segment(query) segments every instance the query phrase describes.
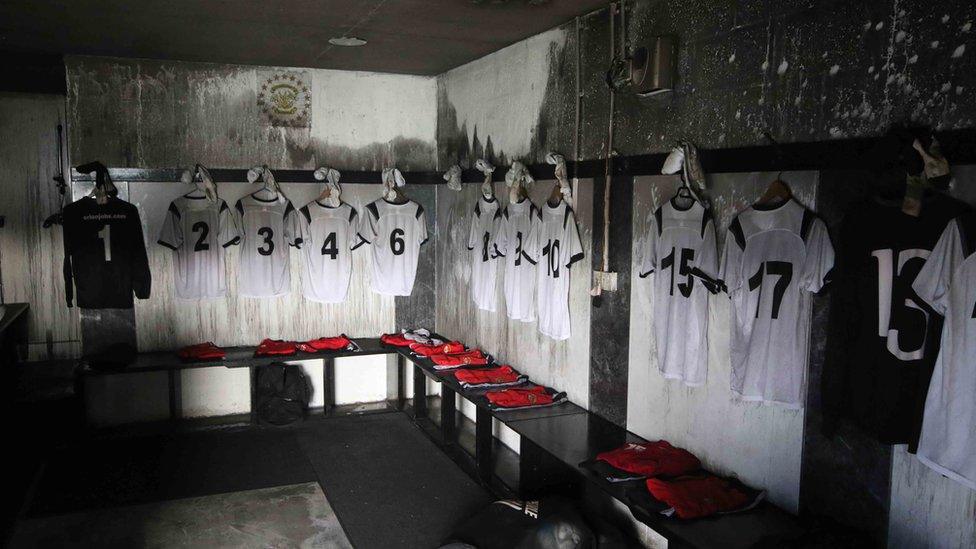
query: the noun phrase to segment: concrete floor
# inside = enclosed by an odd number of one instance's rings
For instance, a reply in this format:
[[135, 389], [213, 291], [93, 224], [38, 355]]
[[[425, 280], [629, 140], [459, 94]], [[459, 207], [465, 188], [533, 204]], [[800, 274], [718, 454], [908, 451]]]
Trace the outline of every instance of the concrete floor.
[[62, 438], [53, 449], [27, 444], [23, 448], [37, 448], [41, 465], [31, 486], [10, 537], [12, 547], [343, 547], [398, 549], [438, 546], [459, 522], [471, 516], [491, 501], [491, 495], [453, 462], [404, 413], [392, 412], [316, 419], [289, 427], [228, 426], [182, 432], [108, 433]]
[[326, 547], [342, 549], [352, 547], [325, 495], [316, 482], [97, 510], [30, 519], [18, 525], [10, 547], [174, 547], [197, 548], [248, 547]]

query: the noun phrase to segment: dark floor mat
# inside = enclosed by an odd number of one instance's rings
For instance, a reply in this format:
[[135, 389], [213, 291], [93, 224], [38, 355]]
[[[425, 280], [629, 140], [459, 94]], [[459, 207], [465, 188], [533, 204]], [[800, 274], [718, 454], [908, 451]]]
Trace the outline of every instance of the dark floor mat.
[[316, 480], [315, 474], [308, 460], [297, 443], [294, 430], [246, 429], [213, 431], [163, 436], [149, 436], [89, 441], [58, 450], [48, 463], [29, 511], [30, 516], [189, 497], [302, 483]]
[[368, 416], [342, 418], [304, 426], [297, 431], [299, 442], [308, 455], [330, 502], [354, 546], [360, 549], [381, 548], [421, 548], [436, 547], [460, 521], [472, 515], [492, 500], [489, 494], [466, 475], [443, 453], [403, 414], [380, 414]]

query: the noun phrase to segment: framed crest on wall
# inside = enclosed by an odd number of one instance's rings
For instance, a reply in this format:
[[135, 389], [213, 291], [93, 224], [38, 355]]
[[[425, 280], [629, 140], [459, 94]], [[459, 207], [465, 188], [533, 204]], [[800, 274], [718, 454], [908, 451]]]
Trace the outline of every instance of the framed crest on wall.
[[298, 127], [311, 127], [311, 97], [310, 80], [307, 73], [303, 71], [263, 71], [258, 74], [259, 87], [257, 97], [257, 104], [263, 116], [271, 126]]

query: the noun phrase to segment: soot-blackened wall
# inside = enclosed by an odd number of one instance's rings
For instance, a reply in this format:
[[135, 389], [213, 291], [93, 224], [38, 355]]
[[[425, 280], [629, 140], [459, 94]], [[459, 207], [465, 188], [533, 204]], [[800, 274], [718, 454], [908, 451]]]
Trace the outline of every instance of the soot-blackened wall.
[[[69, 155], [74, 164], [98, 159], [110, 167], [164, 168], [192, 166], [195, 162], [211, 167], [245, 167], [264, 164], [277, 169], [312, 169], [324, 165], [342, 170], [378, 170], [395, 165], [405, 171], [436, 169], [436, 83], [433, 78], [343, 71], [259, 67], [86, 57], [67, 58]], [[414, 294], [408, 298], [380, 296], [370, 291], [371, 269], [367, 247], [356, 251], [348, 301], [334, 306], [305, 301], [300, 291], [301, 259], [299, 251], [291, 252], [292, 294], [277, 299], [251, 299], [238, 296], [236, 285], [239, 250], [231, 249], [227, 259], [229, 297], [201, 302], [174, 298], [172, 253], [154, 244], [167, 203], [187, 190], [175, 182], [119, 183], [125, 197], [140, 207], [154, 279], [152, 299], [136, 303], [135, 311], [101, 312], [97, 318], [82, 316], [82, 325], [93, 325], [84, 339], [88, 349], [123, 337], [117, 330], [105, 330], [107, 316], [114, 315], [120, 330], [133, 332], [141, 350], [169, 349], [209, 338], [222, 345], [251, 345], [266, 337], [297, 339], [343, 332], [353, 336], [371, 336], [400, 327], [433, 325], [433, 245], [423, 247]], [[274, 126], [262, 113], [256, 99], [266, 76], [284, 73], [302, 73], [311, 93], [309, 124], [304, 127]], [[354, 181], [345, 176], [343, 199], [359, 209], [382, 194], [379, 181]], [[284, 184], [285, 195], [299, 208], [321, 193], [321, 184]], [[428, 213], [429, 229], [433, 235], [435, 212], [434, 189], [424, 185], [407, 187], [405, 192], [423, 205]], [[220, 184], [220, 195], [230, 203], [261, 186], [230, 182]], [[79, 196], [89, 187], [78, 183], [75, 194]]]
[[[779, 142], [810, 142], [881, 135], [892, 125], [907, 122], [940, 130], [971, 129], [976, 123], [976, 3], [955, 0], [934, 5], [919, 0], [819, 1], [694, 0], [687, 2], [636, 0], [627, 2], [626, 33], [631, 45], [655, 35], [674, 35], [678, 44], [677, 82], [673, 93], [645, 99], [626, 92], [616, 94], [612, 150], [623, 155], [665, 152], [680, 138], [688, 138], [707, 150], [768, 144], [766, 133]], [[575, 358], [591, 362], [589, 408], [648, 436], [666, 436], [699, 449], [711, 467], [737, 473], [771, 490], [772, 500], [791, 508], [838, 517], [895, 546], [910, 546], [922, 540], [937, 546], [976, 544], [971, 519], [976, 497], [926, 470], [900, 448], [880, 448], [858, 432], [828, 443], [819, 434], [817, 382], [823, 351], [829, 296], [813, 298], [809, 409], [799, 414], [728, 401], [717, 388], [704, 388], [705, 396], [658, 383], [647, 355], [648, 317], [639, 280], [611, 298], [611, 316], [591, 304], [591, 333], [589, 355]], [[442, 167], [455, 162], [469, 168], [478, 157], [503, 165], [515, 160], [541, 163], [549, 150], [584, 159], [603, 158], [608, 149], [609, 93], [604, 82], [611, 52], [610, 11], [601, 10], [439, 76], [438, 81], [438, 158]], [[627, 278], [639, 260], [639, 239], [645, 217], [674, 184], [663, 178], [613, 179], [611, 192], [633, 187], [632, 210], [611, 198], [611, 266]], [[806, 204], [823, 214], [834, 231], [851, 197], [828, 163], [813, 173]], [[758, 197], [761, 186], [734, 184], [746, 175], [711, 176], [713, 198], [726, 216]], [[734, 437], [717, 430], [730, 416], [754, 425]], [[727, 315], [712, 311], [717, 345], [727, 340]], [[593, 192], [594, 220], [602, 218], [602, 193]], [[597, 267], [602, 242], [593, 242], [592, 266]], [[724, 363], [718, 353], [714, 375], [724, 376]], [[956, 177], [966, 186], [969, 172], [961, 169]], [[920, 508], [916, 501], [931, 501], [932, 513]], [[603, 228], [594, 223], [593, 238], [600, 239]]]

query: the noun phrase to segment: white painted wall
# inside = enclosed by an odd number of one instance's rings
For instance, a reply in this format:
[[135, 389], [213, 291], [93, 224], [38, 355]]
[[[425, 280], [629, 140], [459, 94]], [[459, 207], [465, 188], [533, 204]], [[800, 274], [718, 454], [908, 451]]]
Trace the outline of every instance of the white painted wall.
[[250, 373], [249, 368], [229, 368], [221, 366], [209, 368], [185, 369], [180, 372], [181, 380], [181, 408], [183, 416], [189, 418], [231, 415], [248, 413], [250, 409], [251, 394]]
[[373, 355], [371, 356], [339, 358], [334, 361], [336, 370], [335, 377], [336, 404], [345, 404], [382, 401], [386, 399], [387, 372], [385, 355]]
[[62, 269], [62, 233], [60, 225], [45, 229], [42, 224], [46, 217], [58, 211], [60, 197], [51, 178], [57, 174], [57, 126], [64, 123], [64, 99], [54, 95], [0, 93], [0, 191], [3, 197], [0, 213], [5, 219], [5, 225], [0, 231], [0, 279], [3, 285], [3, 302], [26, 302], [30, 304], [28, 315], [28, 360], [39, 360], [77, 356], [80, 350], [80, 333], [77, 309], [66, 308]]
[[[635, 183], [633, 256], [631, 278], [631, 314], [628, 391], [628, 429], [651, 440], [665, 439], [696, 454], [707, 467], [720, 473], [736, 475], [747, 484], [767, 490], [771, 501], [795, 513], [798, 508], [800, 472], [804, 419], [802, 410], [790, 410], [780, 406], [744, 402], [735, 398], [730, 389], [731, 364], [729, 355], [730, 301], [724, 294], [709, 297], [708, 372], [705, 387], [689, 388], [673, 380], [666, 380], [659, 373], [652, 327], [654, 320], [650, 278], [640, 279], [637, 274], [643, 259], [650, 216], [659, 205], [671, 198], [680, 183], [672, 176], [639, 177]], [[717, 174], [709, 176], [708, 185], [713, 201], [720, 255], [730, 221], [735, 213], [757, 200], [776, 174]], [[784, 173], [798, 201], [811, 206], [816, 198], [817, 172]]]

